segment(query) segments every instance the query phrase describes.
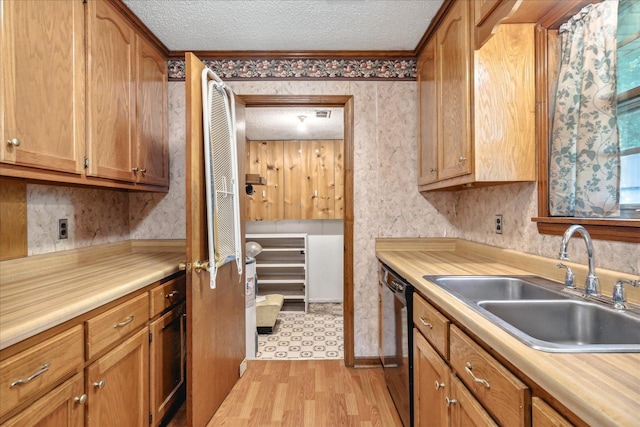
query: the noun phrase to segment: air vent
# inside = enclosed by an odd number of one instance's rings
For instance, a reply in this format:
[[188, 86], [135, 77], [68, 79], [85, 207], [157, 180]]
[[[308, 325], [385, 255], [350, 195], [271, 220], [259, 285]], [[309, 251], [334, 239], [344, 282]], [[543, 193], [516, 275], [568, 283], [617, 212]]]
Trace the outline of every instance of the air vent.
[[331, 114], [331, 111], [329, 110], [317, 110], [315, 112], [316, 114], [316, 118], [326, 118], [326, 119], [330, 118]]

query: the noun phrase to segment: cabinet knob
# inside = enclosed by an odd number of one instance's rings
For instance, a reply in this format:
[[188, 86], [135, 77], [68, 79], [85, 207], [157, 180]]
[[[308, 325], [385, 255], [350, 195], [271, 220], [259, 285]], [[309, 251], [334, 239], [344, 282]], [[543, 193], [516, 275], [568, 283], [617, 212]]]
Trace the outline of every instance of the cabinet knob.
[[435, 389], [437, 390], [441, 388], [444, 388], [445, 387], [445, 383], [439, 383], [436, 379], [435, 384]]
[[100, 389], [104, 388], [106, 384], [104, 380], [99, 380], [101, 381], [95, 382], [93, 384], [94, 388], [96, 388]]
[[144, 177], [147, 171], [146, 168], [141, 168], [140, 171], [142, 173], [143, 177]]
[[206, 260], [201, 262], [201, 261], [198, 260], [193, 263], [193, 268], [195, 269], [196, 273], [200, 273], [203, 270], [208, 272], [209, 271], [209, 262], [207, 261]]
[[14, 139], [7, 140], [8, 145], [16, 147], [20, 146], [20, 140], [16, 138], [12, 138]]
[[185, 262], [180, 262], [178, 266], [179, 270], [182, 271], [186, 271], [187, 267], [187, 263]]
[[87, 395], [85, 394], [80, 395], [82, 396], [76, 397], [75, 396], [74, 401], [79, 404], [81, 405], [85, 404], [85, 403], [87, 399]]
[[447, 396], [446, 395], [445, 400], [448, 408], [451, 405], [458, 403], [456, 399], [451, 399]]
[[460, 156], [459, 158], [459, 162], [463, 162], [466, 161], [466, 157]]
[[135, 174], [136, 173], [139, 171], [139, 168], [137, 167], [133, 167], [132, 170]]
[[433, 173], [435, 173], [437, 169], [433, 168], [430, 168], [430, 172]]

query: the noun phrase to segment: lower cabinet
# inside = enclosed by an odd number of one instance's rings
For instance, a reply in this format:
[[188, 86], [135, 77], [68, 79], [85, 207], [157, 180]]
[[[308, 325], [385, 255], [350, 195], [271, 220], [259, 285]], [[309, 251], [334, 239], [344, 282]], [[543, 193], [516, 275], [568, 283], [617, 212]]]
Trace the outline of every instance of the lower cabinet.
[[149, 346], [148, 329], [145, 327], [90, 365], [86, 370], [86, 388], [88, 397], [87, 414], [87, 427], [114, 426], [141, 426], [149, 424], [149, 398], [148, 377]]
[[82, 373], [78, 373], [71, 378], [36, 401], [18, 415], [12, 418], [2, 425], [2, 427], [18, 427], [30, 425], [30, 426], [49, 427], [80, 427], [84, 425], [84, 412], [87, 396], [83, 394], [84, 386]]
[[438, 334], [431, 334], [437, 324], [434, 320], [444, 315], [418, 294], [414, 293], [414, 327], [413, 331], [414, 345], [414, 426], [421, 426], [531, 426], [531, 398], [529, 388], [457, 327], [446, 322], [439, 322], [447, 331], [440, 329]]
[[532, 427], [569, 427], [573, 425], [560, 414], [540, 398], [538, 397], [532, 397]]

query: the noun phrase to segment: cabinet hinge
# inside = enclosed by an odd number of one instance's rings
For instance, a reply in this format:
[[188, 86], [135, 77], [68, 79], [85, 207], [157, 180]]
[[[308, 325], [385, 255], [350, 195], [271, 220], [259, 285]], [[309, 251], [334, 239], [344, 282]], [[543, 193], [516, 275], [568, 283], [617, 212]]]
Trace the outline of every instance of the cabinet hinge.
[[152, 413], [149, 413], [149, 424], [151, 425], [153, 421], [152, 419], [153, 417], [152, 418]]
[[88, 157], [84, 157], [84, 168], [87, 169], [88, 169], [89, 165], [89, 161]]
[[150, 331], [149, 336], [149, 340], [150, 344], [152, 341], [152, 337], [153, 335]]

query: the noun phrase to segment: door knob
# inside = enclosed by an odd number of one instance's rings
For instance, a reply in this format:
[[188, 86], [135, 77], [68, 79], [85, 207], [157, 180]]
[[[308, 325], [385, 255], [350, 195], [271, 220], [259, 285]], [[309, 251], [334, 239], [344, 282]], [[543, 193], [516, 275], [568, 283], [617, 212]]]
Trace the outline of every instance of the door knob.
[[202, 271], [200, 270], [210, 271], [209, 268], [209, 262], [207, 261], [206, 260], [201, 262], [201, 261], [198, 260], [193, 263], [194, 270], [195, 268], [196, 273], [200, 273]]

